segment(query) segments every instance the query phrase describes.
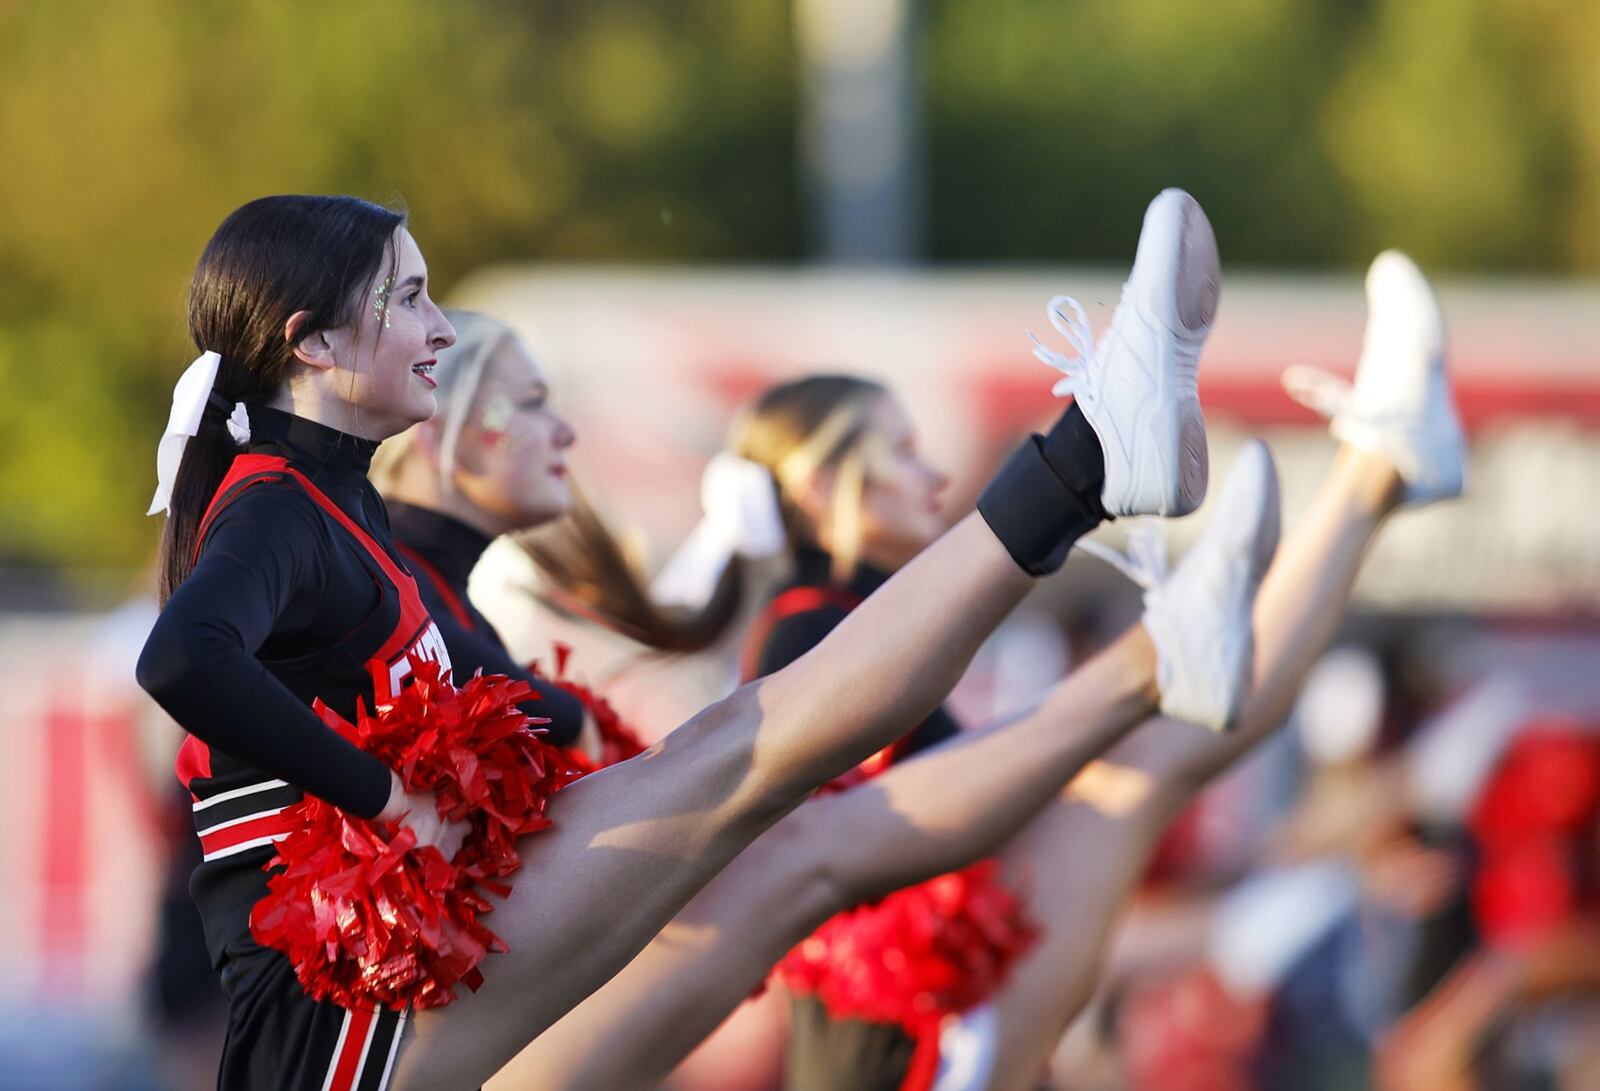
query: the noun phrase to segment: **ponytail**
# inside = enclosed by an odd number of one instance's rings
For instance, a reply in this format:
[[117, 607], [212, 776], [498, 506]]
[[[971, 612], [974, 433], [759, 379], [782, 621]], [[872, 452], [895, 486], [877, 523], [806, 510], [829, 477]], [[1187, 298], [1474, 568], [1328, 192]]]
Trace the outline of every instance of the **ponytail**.
[[175, 589], [188, 575], [192, 568], [202, 518], [239, 449], [227, 429], [225, 418], [216, 410], [208, 408], [195, 435], [186, 444], [172, 492], [167, 518], [163, 529], [158, 560], [158, 602], [163, 608]]
[[654, 601], [641, 568], [612, 531], [606, 521], [574, 483], [572, 508], [567, 516], [552, 526], [520, 532], [513, 537], [545, 578], [536, 595], [553, 610], [586, 618], [651, 649], [672, 653], [693, 653], [710, 647], [725, 635], [738, 615], [742, 599], [743, 563], [736, 556], [724, 571], [709, 601], [699, 609], [665, 608]]

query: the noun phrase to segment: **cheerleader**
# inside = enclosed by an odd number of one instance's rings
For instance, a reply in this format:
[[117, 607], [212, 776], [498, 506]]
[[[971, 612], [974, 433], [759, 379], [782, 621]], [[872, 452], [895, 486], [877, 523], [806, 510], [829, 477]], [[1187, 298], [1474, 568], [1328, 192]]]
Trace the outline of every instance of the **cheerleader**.
[[[548, 385], [530, 358], [508, 363], [489, 359], [500, 352], [522, 353], [497, 322], [469, 312], [445, 311], [459, 340], [442, 354], [433, 376], [440, 410], [433, 418], [385, 442], [375, 454], [369, 476], [385, 499], [397, 553], [415, 579], [420, 596], [439, 629], [458, 681], [480, 672], [525, 680], [536, 692], [522, 707], [539, 720], [547, 742], [564, 747], [578, 745], [586, 723], [584, 705], [565, 689], [533, 673], [511, 656], [499, 634], [466, 594], [467, 578], [494, 536], [562, 514], [570, 503], [564, 455], [577, 437], [568, 423], [547, 408]], [[429, 465], [455, 465], [453, 473], [420, 481], [411, 478], [424, 460], [412, 457], [419, 441], [429, 447]], [[466, 413], [462, 393], [475, 395], [482, 412]], [[532, 449], [544, 457], [524, 457]]]
[[[1086, 708], [1061, 698], [1081, 675], [1104, 666], [1104, 656], [1068, 679], [1040, 710], [1012, 725], [964, 734], [910, 756], [927, 734], [945, 734], [953, 721], [935, 714], [899, 748], [906, 757], [864, 785], [810, 802], [755, 843], [624, 971], [529, 1047], [491, 1086], [492, 1091], [653, 1087], [763, 979], [769, 968], [827, 916], [1002, 847], [1005, 824], [977, 810], [978, 783], [995, 773], [1030, 802], [1028, 826], [1004, 847], [1003, 860], [1021, 884], [1042, 934], [988, 1008], [949, 1028], [951, 1042], [979, 1043], [963, 1078], [947, 1071], [939, 1088], [1034, 1088], [1062, 1031], [1091, 995], [1116, 917], [1169, 821], [1198, 792], [1282, 723], [1309, 668], [1332, 638], [1367, 547], [1396, 506], [1427, 504], [1459, 493], [1465, 452], [1444, 369], [1442, 319], [1431, 290], [1410, 260], [1391, 252], [1375, 261], [1368, 276], [1369, 324], [1354, 387], [1300, 368], [1284, 375], [1291, 393], [1332, 417], [1339, 451], [1302, 524], [1278, 552], [1256, 599], [1254, 681], [1231, 732], [1218, 735], [1169, 718], [1151, 719], [1098, 755], [1086, 744], [1057, 764], [1061, 730]], [[943, 480], [919, 461], [890, 396], [860, 380], [837, 377], [781, 386], [763, 397], [730, 446], [776, 469], [813, 437], [795, 406], [824, 421], [844, 410], [872, 423], [830, 452], [833, 465], [876, 447], [871, 471], [879, 485], [912, 482], [897, 510], [916, 514]], [[816, 508], [823, 518], [800, 519], [809, 483], [772, 474], [790, 518], [798, 576], [772, 600], [800, 602], [802, 609], [768, 611], [749, 647], [755, 669], [780, 667], [836, 625], [884, 578], [869, 559], [905, 549], [905, 533], [855, 551], [869, 560], [839, 581], [832, 553], [816, 548], [840, 521], [830, 504]], [[893, 1024], [835, 1023], [813, 1002], [798, 1012], [789, 1086], [901, 1087], [915, 1045]], [[883, 505], [856, 525], [891, 525], [894, 507], [869, 490], [861, 502]], [[1020, 728], [1053, 718], [1057, 735], [1024, 743]], [[1079, 770], [1064, 791], [1032, 795], [1035, 786]], [[1218, 510], [1216, 524], [1240, 520], [1240, 512]]]
[[[1034, 918], [1048, 922], [1037, 945], [975, 1023], [991, 1073], [973, 1087], [1035, 1088], [1051, 1049], [1091, 994], [1119, 908], [1143, 871], [1160, 834], [1192, 795], [1282, 723], [1307, 672], [1332, 638], [1367, 545], [1383, 521], [1403, 500], [1418, 503], [1454, 496], [1462, 487], [1463, 445], [1443, 368], [1443, 326], [1436, 300], [1414, 264], [1392, 252], [1376, 260], [1368, 276], [1369, 324], [1354, 391], [1328, 377], [1294, 368], [1284, 376], [1292, 394], [1333, 415], [1341, 449], [1301, 529], [1286, 542], [1263, 584], [1255, 612], [1257, 649], [1254, 681], [1235, 730], [1220, 738], [1190, 731], [1184, 724], [1155, 720], [1112, 748], [1038, 817], [1004, 852], [1009, 870], [1022, 877]], [[787, 1070], [791, 1086], [898, 1087], [911, 1051], [895, 1027], [835, 1023], [814, 1005], [800, 1007]], [[827, 557], [802, 555], [796, 587], [827, 587], [832, 599], [808, 610], [784, 610], [785, 590], [774, 599], [751, 653], [759, 670], [779, 669], [841, 620], [853, 589], [825, 576]], [[881, 1059], [878, 1077], [855, 1076], [864, 1057]], [[855, 580], [878, 577], [857, 565]], [[828, 526], [813, 522], [817, 541]]]
[[[286, 958], [254, 940], [249, 912], [267, 889], [265, 868], [305, 793], [358, 817], [396, 822], [448, 858], [464, 841], [467, 823], [444, 821], [432, 792], [408, 793], [395, 773], [324, 725], [313, 701], [345, 717], [397, 697], [420, 659], [450, 665], [445, 641], [394, 546], [384, 505], [365, 477], [377, 442], [433, 415], [436, 361], [456, 334], [429, 296], [426, 264], [401, 215], [350, 197], [292, 197], [253, 200], [226, 218], [204, 250], [190, 291], [189, 330], [201, 354], [180, 379], [158, 457], [158, 488], [150, 511], [168, 513], [162, 537], [160, 614], [139, 661], [140, 682], [190, 735], [178, 759], [205, 855], [191, 885], [230, 1007], [220, 1087], [317, 1089], [475, 1087], [625, 964], [742, 849], [813, 790], [896, 739], [938, 704], [989, 630], [1099, 517], [1099, 478], [1087, 483], [1072, 457], [1093, 439], [1080, 413], [1026, 444], [985, 492], [982, 509], [955, 526], [801, 662], [710, 706], [640, 759], [589, 777], [560, 793], [552, 828], [527, 845], [528, 871], [494, 907], [494, 927], [510, 949], [487, 963], [482, 987], [444, 1007], [401, 1015], [310, 1000]], [[1142, 473], [1128, 482], [1128, 496], [1144, 510], [1168, 512], [1198, 504], [1205, 475], [1170, 456], [1199, 435], [1198, 404], [1182, 391], [1121, 385], [1101, 414], [1106, 424], [1156, 417], [1139, 439]], [[900, 639], [877, 639], [892, 624]]]

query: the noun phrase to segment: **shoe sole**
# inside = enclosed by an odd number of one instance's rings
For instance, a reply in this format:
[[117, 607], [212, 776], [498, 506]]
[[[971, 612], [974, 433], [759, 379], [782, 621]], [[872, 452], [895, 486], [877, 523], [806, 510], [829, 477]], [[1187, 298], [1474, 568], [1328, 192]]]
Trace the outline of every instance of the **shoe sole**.
[[[1175, 295], [1179, 320], [1190, 333], [1207, 332], [1214, 321], [1220, 298], [1220, 262], [1214, 232], [1202, 208], [1190, 194], [1182, 193], [1181, 224], [1179, 236], [1177, 285]], [[1206, 494], [1209, 471], [1208, 447], [1201, 409], [1197, 397], [1192, 404], [1180, 407], [1179, 439], [1179, 491], [1174, 508], [1174, 515], [1188, 514], [1198, 508]]]
[[1267, 494], [1261, 506], [1260, 515], [1250, 545], [1251, 600], [1270, 566], [1278, 545], [1281, 531], [1281, 489], [1275, 462], [1264, 444], [1259, 440], [1252, 440], [1246, 448], [1249, 457], [1262, 457], [1266, 462], [1264, 486]]
[[[1220, 299], [1220, 263], [1214, 232], [1201, 206], [1188, 192], [1170, 188], [1157, 196], [1147, 211], [1139, 249], [1169, 247], [1176, 249], [1171, 286], [1161, 286], [1148, 301], [1140, 293], [1134, 296], [1139, 317], [1162, 341], [1176, 334], [1190, 340], [1205, 336], [1214, 320]], [[1205, 499], [1209, 477], [1209, 456], [1203, 415], [1197, 395], [1176, 397], [1170, 430], [1161, 429], [1167, 441], [1158, 445], [1162, 481], [1169, 485], [1150, 506], [1154, 514], [1175, 518], [1193, 513]], [[1176, 384], [1176, 376], [1168, 372], [1156, 378], [1157, 390], [1163, 392]]]
[[1172, 672], [1162, 679], [1162, 713], [1224, 733], [1236, 726], [1243, 701], [1251, 690], [1254, 666], [1253, 614], [1256, 595], [1276, 549], [1281, 520], [1277, 470], [1266, 446], [1256, 439], [1243, 448], [1210, 515], [1210, 524], [1189, 557], [1185, 558], [1169, 582], [1157, 585], [1147, 596], [1146, 626], [1157, 646], [1162, 669]]
[[1266, 445], [1259, 440], [1250, 440], [1239, 454], [1241, 465], [1235, 469], [1234, 474], [1246, 472], [1243, 462], [1259, 459], [1261, 466], [1253, 473], [1258, 479], [1253, 486], [1264, 494], [1251, 500], [1249, 510], [1254, 513], [1253, 526], [1247, 521], [1237, 528], [1246, 539], [1236, 543], [1243, 546], [1248, 562], [1246, 592], [1246, 601], [1242, 604], [1244, 623], [1249, 631], [1245, 653], [1240, 668], [1241, 673], [1223, 730], [1227, 730], [1236, 724], [1243, 700], [1252, 688], [1254, 665], [1253, 609], [1257, 593], [1276, 552], [1281, 532], [1281, 500], [1279, 479], [1274, 461]]
[[1220, 261], [1214, 232], [1204, 211], [1192, 196], [1182, 191], [1175, 191], [1181, 198], [1181, 224], [1178, 243], [1177, 317], [1184, 327], [1192, 333], [1208, 330], [1214, 320], [1220, 297]]

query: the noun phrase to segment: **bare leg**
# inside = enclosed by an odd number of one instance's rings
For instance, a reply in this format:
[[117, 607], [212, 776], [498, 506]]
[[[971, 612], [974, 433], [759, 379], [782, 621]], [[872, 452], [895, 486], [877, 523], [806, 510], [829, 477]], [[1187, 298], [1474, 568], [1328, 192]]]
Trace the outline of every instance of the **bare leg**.
[[552, 808], [556, 826], [523, 842], [525, 869], [489, 921], [512, 949], [486, 963], [484, 988], [444, 1008], [416, 1014], [402, 1037], [392, 1085], [396, 1089], [476, 1087], [621, 968], [736, 854], [816, 787], [897, 738], [936, 707], [964, 670], [977, 646], [1032, 585], [976, 514], [969, 516], [889, 581], [815, 649], [781, 672], [746, 687], [698, 715], [645, 755], [598, 773], [563, 792]]
[[807, 804], [766, 833], [711, 884], [627, 968], [532, 1044], [491, 1085], [491, 1091], [653, 1088], [759, 984], [782, 955], [830, 916], [854, 904], [971, 863], [1009, 838], [1085, 764], [1156, 708], [1154, 646], [1138, 626], [1057, 687], [1040, 709], [1017, 720], [960, 737], [896, 767], [867, 785]]
[[806, 806], [792, 813], [763, 835], [720, 874], [619, 973], [534, 1041], [487, 1083], [485, 1091], [624, 1091], [655, 1088], [763, 982], [774, 963], [834, 910], [834, 895], [814, 865]]
[[1310, 511], [1280, 549], [1262, 585], [1255, 607], [1256, 647], [1254, 686], [1235, 731], [1221, 737], [1184, 723], [1158, 719], [1145, 724], [1072, 783], [1005, 852], [1006, 862], [1024, 875], [1033, 913], [1047, 925], [1044, 938], [996, 1000], [1000, 1031], [993, 1088], [1033, 1089], [1053, 1045], [1093, 993], [1111, 929], [1164, 829], [1194, 793], [1276, 729], [1287, 716], [1306, 675], [1334, 636], [1368, 544], [1398, 499], [1401, 481], [1388, 460], [1343, 446]]

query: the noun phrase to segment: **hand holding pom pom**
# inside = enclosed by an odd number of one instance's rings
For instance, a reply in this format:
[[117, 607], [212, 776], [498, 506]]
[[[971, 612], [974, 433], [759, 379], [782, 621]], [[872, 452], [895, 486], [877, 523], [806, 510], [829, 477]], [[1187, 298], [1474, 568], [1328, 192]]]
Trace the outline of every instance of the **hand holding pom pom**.
[[391, 788], [386, 806], [372, 821], [379, 824], [394, 822], [413, 833], [417, 846], [437, 848], [446, 860], [454, 860], [470, 831], [470, 823], [463, 821], [450, 821], [439, 817], [438, 796], [432, 792], [407, 793], [399, 776], [391, 770]]
[[353, 725], [319, 703], [315, 708], [329, 726], [392, 767], [400, 786], [381, 815], [372, 820], [357, 819], [313, 797], [294, 805], [300, 827], [279, 843], [266, 895], [252, 907], [251, 926], [257, 941], [287, 954], [308, 997], [346, 1006], [438, 1007], [453, 1001], [457, 982], [475, 989], [482, 979], [478, 966], [489, 951], [506, 948], [479, 919], [493, 908], [484, 892], [506, 893], [502, 880], [521, 867], [517, 839], [550, 825], [545, 809], [550, 796], [578, 775], [570, 761], [530, 730], [530, 719], [517, 706], [531, 694], [529, 685], [500, 676], [476, 676], [458, 691], [435, 663], [415, 661], [413, 684], [372, 716], [360, 705]]

